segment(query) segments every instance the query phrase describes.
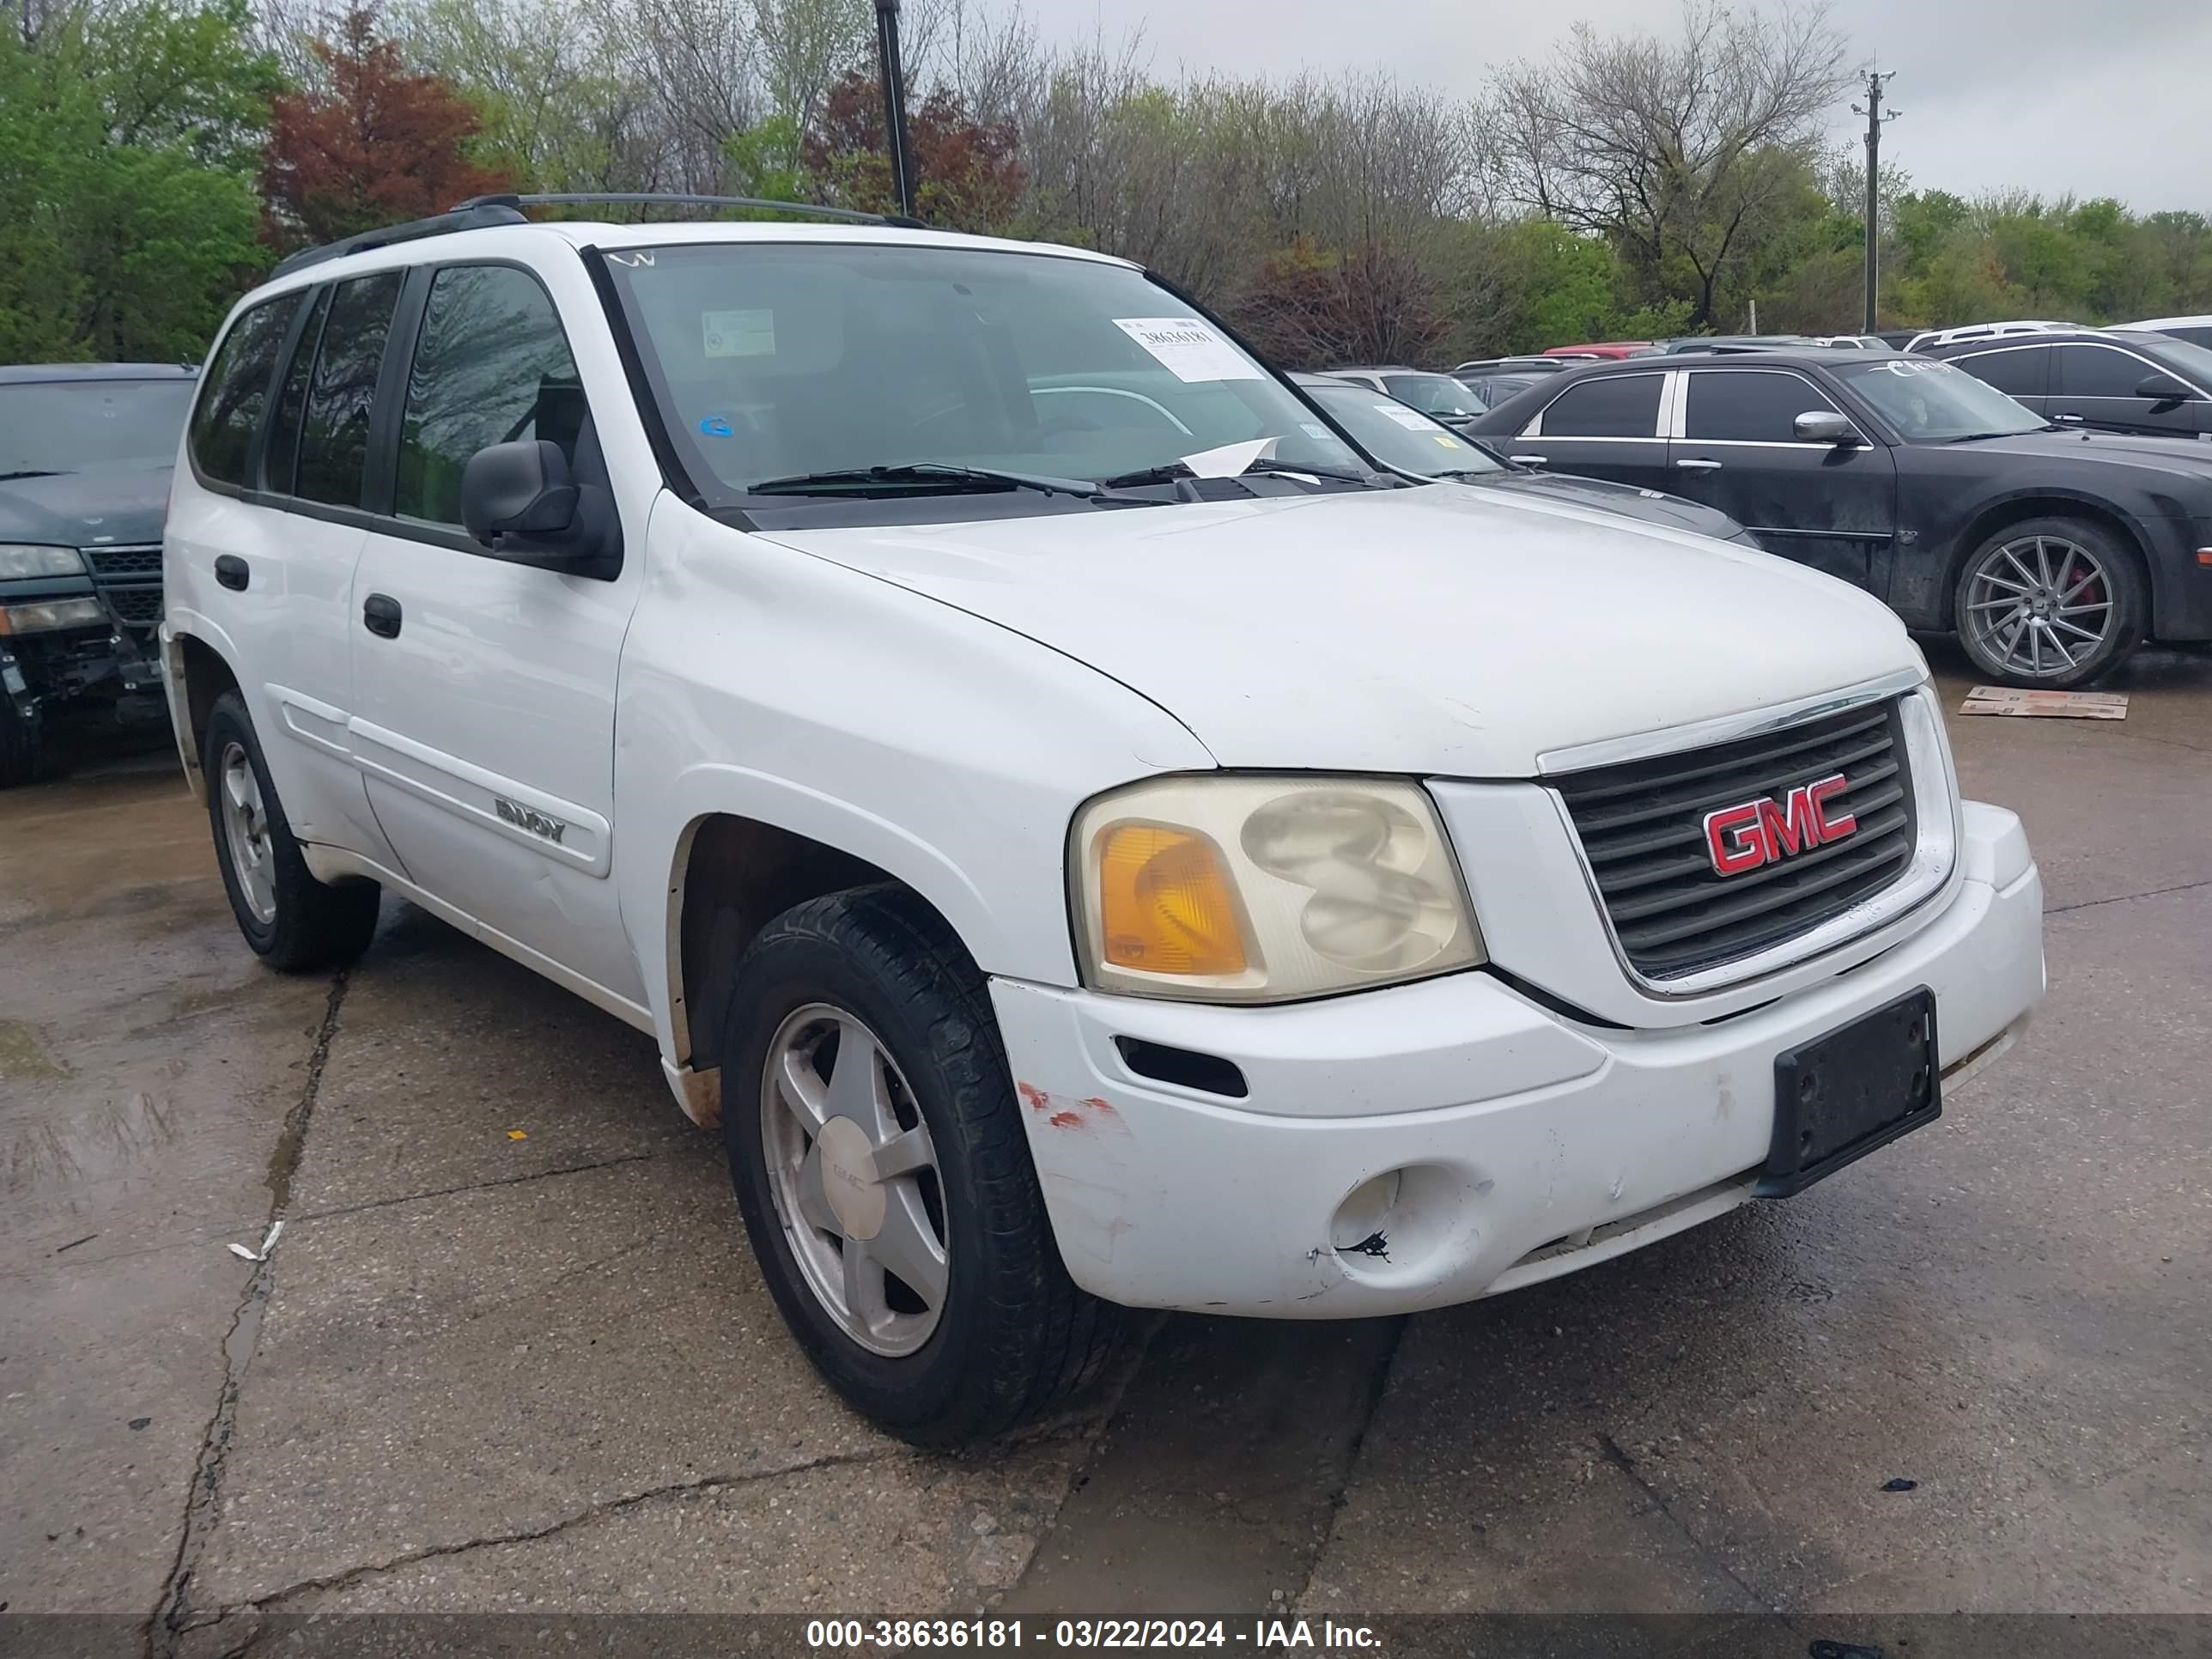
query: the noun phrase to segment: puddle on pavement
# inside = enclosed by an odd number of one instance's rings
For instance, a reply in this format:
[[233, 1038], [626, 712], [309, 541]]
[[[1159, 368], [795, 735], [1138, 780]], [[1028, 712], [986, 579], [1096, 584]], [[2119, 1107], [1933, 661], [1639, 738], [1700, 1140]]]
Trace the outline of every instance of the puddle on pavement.
[[86, 1186], [140, 1172], [176, 1138], [175, 1101], [168, 1094], [133, 1093], [43, 1109], [9, 1127], [0, 1147], [0, 1190], [20, 1194], [50, 1194], [59, 1188]]

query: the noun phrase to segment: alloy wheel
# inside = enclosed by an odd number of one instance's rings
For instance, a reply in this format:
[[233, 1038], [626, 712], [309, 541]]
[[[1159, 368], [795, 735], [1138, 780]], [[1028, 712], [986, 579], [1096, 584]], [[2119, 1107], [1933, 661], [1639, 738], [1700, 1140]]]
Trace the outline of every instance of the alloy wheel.
[[949, 1238], [937, 1158], [927, 1124], [896, 1062], [866, 1024], [848, 1011], [817, 1002], [799, 1008], [782, 1022], [767, 1051], [762, 1080], [760, 1124], [769, 1183], [781, 1225], [809, 1289], [848, 1337], [870, 1352], [891, 1358], [912, 1354], [930, 1340], [945, 1305], [950, 1275]]
[[258, 777], [243, 744], [234, 741], [225, 747], [219, 765], [225, 838], [240, 894], [255, 920], [264, 927], [274, 924], [277, 915], [273, 846]]
[[1984, 558], [1969, 580], [1965, 608], [1965, 628], [1987, 662], [2026, 678], [2056, 678], [2072, 672], [2105, 647], [2117, 619], [2110, 577], [2098, 555], [2087, 546], [2063, 537], [2039, 533], [2002, 544]]

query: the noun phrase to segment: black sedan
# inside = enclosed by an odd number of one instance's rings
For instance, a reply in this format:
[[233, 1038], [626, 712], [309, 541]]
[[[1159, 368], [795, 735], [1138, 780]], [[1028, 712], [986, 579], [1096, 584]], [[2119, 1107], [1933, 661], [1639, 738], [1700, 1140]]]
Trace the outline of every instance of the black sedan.
[[2191, 342], [2140, 330], [2078, 330], [1958, 341], [1924, 348], [1923, 354], [1948, 361], [2008, 394], [2025, 407], [2057, 424], [2162, 436], [2212, 439], [2212, 350]]
[[1406, 476], [1490, 487], [1527, 499], [1590, 507], [1692, 533], [1758, 545], [1741, 525], [1710, 507], [1677, 496], [1594, 478], [1559, 475], [1502, 462], [1421, 411], [1358, 383], [1331, 376], [1299, 374], [1291, 378], [1370, 456]]
[[1528, 390], [1475, 422], [1473, 431], [1518, 462], [1688, 495], [1740, 520], [1768, 550], [1827, 572], [1881, 597], [1914, 629], [1954, 630], [1981, 672], [2006, 684], [2057, 689], [2087, 684], [2123, 660], [2142, 638], [2192, 641], [2212, 638], [2212, 447], [2184, 441], [2087, 432], [2057, 426], [1949, 363], [1914, 356], [1815, 350], [1592, 365]]

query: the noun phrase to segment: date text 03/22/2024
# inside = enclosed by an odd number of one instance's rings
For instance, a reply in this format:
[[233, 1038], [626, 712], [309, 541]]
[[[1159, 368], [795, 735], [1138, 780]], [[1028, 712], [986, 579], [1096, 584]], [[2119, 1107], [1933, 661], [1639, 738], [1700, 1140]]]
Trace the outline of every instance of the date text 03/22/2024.
[[820, 1620], [808, 1621], [805, 1645], [815, 1651], [895, 1650], [917, 1648], [1050, 1649], [1242, 1648], [1257, 1652], [1300, 1650], [1374, 1650], [1381, 1646], [1379, 1635], [1369, 1626], [1301, 1619], [1207, 1620], [1118, 1619], [938, 1619], [920, 1620]]

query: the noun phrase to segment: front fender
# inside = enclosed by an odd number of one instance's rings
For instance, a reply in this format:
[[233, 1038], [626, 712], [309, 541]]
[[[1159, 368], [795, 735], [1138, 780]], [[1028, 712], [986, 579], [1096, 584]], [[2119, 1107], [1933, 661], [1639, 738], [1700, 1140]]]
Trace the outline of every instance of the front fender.
[[939, 909], [984, 972], [1066, 987], [1077, 979], [1066, 898], [1065, 841], [1076, 807], [1102, 790], [1161, 771], [1211, 769], [1213, 757], [1181, 723], [1122, 684], [1026, 637], [879, 579], [719, 524], [664, 495], [650, 523], [646, 586], [625, 644], [616, 718], [616, 875], [623, 915], [668, 1061], [684, 1058], [674, 1018], [683, 873], [697, 825], [716, 813], [756, 820], [864, 860], [912, 888]]

